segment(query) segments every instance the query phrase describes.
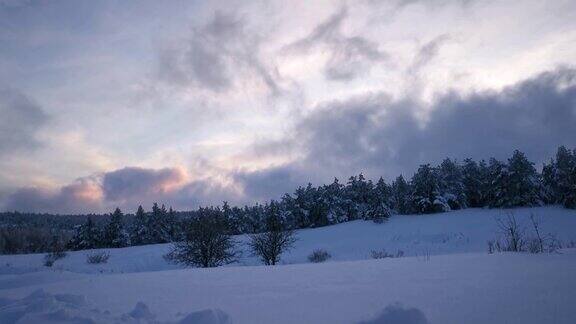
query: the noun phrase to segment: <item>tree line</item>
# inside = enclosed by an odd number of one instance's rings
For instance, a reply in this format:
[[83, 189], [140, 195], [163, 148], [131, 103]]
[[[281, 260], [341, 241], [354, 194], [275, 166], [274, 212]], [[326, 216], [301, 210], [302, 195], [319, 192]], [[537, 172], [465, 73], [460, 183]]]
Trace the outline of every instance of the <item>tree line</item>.
[[105, 247], [121, 247], [133, 245], [164, 243], [185, 240], [193, 220], [215, 218], [223, 220], [223, 227], [227, 235], [265, 233], [272, 216], [286, 230], [325, 226], [359, 219], [383, 222], [393, 214], [427, 214], [462, 209], [470, 207], [508, 208], [549, 204], [561, 204], [567, 208], [576, 208], [576, 151], [560, 146], [557, 151], [556, 156], [543, 165], [542, 172], [538, 172], [532, 162], [521, 152], [517, 150], [505, 161], [494, 159], [475, 161], [467, 158], [460, 162], [447, 158], [438, 165], [422, 164], [409, 180], [400, 175], [389, 184], [382, 177], [375, 182], [365, 178], [363, 174], [351, 177], [343, 184], [336, 178], [332, 183], [318, 186], [309, 185], [297, 188], [293, 194], [286, 193], [278, 200], [271, 200], [263, 204], [258, 203], [250, 206], [230, 206], [226, 201], [220, 206], [201, 207], [190, 212], [178, 212], [155, 203], [148, 213], [140, 205], [135, 215], [130, 215], [130, 221], [126, 221], [126, 217], [119, 208], [109, 215], [107, 222], [97, 224], [90, 216], [85, 223], [76, 227], [72, 238], [68, 243], [68, 248], [75, 250]]

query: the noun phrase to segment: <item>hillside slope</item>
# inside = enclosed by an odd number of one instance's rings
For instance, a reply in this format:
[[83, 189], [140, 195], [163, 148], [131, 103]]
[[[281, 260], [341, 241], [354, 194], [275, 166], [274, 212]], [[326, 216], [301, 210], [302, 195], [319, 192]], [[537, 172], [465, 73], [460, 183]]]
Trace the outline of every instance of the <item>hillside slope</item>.
[[[507, 210], [493, 209], [470, 209], [430, 215], [395, 215], [385, 224], [375, 224], [369, 221], [356, 221], [319, 228], [300, 230], [297, 234], [298, 239], [294, 248], [283, 256], [282, 264], [307, 263], [307, 256], [315, 249], [324, 248], [332, 255], [331, 261], [347, 261], [369, 259], [371, 251], [385, 249], [392, 253], [402, 250], [406, 256], [433, 255], [473, 252], [485, 252], [487, 248], [487, 241], [499, 237], [496, 218], [505, 217], [507, 213], [511, 213], [529, 230], [529, 216], [533, 214], [540, 218], [542, 231], [552, 233], [565, 242], [576, 241], [576, 211], [554, 206], [534, 208], [520, 208]], [[106, 265], [86, 265], [86, 254], [91, 251], [70, 252], [66, 258], [56, 262], [55, 268], [59, 270], [82, 273], [119, 273], [156, 271], [182, 268], [164, 261], [163, 255], [170, 249], [169, 244], [161, 244], [118, 249], [106, 249], [112, 255]], [[0, 273], [21, 273], [47, 270], [42, 265], [43, 254], [27, 255], [0, 256]], [[243, 244], [247, 238], [239, 235], [237, 247], [243, 252], [239, 262], [233, 265], [259, 265], [258, 260], [251, 256]]]
[[[41, 267], [42, 255], [0, 256], [0, 323], [196, 323], [396, 323], [400, 324], [453, 323], [576, 323], [576, 311], [572, 304], [576, 296], [576, 249], [564, 249], [554, 254], [499, 253], [490, 255], [486, 253], [486, 241], [497, 236], [495, 217], [502, 216], [503, 211], [472, 209], [442, 214], [418, 216], [395, 216], [384, 225], [360, 221], [298, 232], [299, 240], [294, 249], [284, 257], [284, 263], [306, 263], [306, 257], [314, 248], [326, 248], [334, 257], [324, 264], [287, 264], [273, 267], [253, 266], [258, 261], [246, 253], [239, 264], [211, 269], [184, 269], [166, 262], [162, 257], [169, 245], [153, 245], [111, 250], [109, 263], [102, 265], [88, 265], [85, 261], [86, 250], [71, 253], [52, 268]], [[540, 215], [543, 231], [555, 233], [564, 241], [576, 240], [576, 212], [555, 207], [511, 209], [520, 222], [526, 222], [530, 214]], [[391, 251], [402, 249], [407, 254], [405, 258], [369, 260], [370, 250], [381, 248]]]

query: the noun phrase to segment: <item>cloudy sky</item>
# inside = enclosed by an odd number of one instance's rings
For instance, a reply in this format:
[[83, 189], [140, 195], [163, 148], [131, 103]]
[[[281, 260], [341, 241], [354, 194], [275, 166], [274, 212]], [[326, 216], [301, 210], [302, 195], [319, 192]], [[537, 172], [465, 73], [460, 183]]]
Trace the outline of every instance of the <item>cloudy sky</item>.
[[273, 1], [42, 1], [0, 0], [0, 210], [73, 213], [78, 212], [105, 212], [118, 205], [130, 213], [141, 203], [148, 207], [155, 200], [182, 210], [227, 201], [242, 203], [274, 198], [308, 182], [320, 184], [362, 172], [372, 179], [383, 175], [388, 181], [401, 173], [409, 176], [420, 163], [441, 161], [444, 157], [505, 158], [518, 148], [539, 164], [551, 157], [559, 145], [576, 146], [576, 4], [573, 0], [540, 1], [442, 0]]

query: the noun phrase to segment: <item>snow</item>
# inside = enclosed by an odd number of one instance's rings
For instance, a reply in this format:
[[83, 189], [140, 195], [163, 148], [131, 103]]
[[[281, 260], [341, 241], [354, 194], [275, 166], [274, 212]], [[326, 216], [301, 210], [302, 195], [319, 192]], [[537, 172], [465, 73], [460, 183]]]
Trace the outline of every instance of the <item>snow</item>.
[[[218, 323], [407, 323], [576, 323], [576, 311], [572, 303], [576, 297], [576, 249], [564, 249], [554, 254], [486, 254], [486, 241], [495, 238], [497, 229], [495, 218], [509, 211], [500, 210], [469, 209], [460, 211], [431, 215], [394, 216], [384, 225], [361, 221], [299, 231], [296, 247], [283, 258], [284, 265], [272, 267], [256, 266], [257, 260], [246, 253], [238, 265], [209, 269], [186, 269], [167, 263], [162, 257], [169, 245], [155, 245], [106, 250], [112, 254], [107, 264], [93, 265], [86, 264], [86, 251], [73, 252], [50, 268], [42, 267], [42, 255], [0, 256], [0, 323]], [[542, 219], [541, 227], [547, 232], [555, 233], [565, 242], [576, 239], [576, 211], [553, 207], [510, 209], [522, 223], [533, 213]], [[325, 248], [332, 256], [329, 262], [317, 264], [307, 263], [306, 257], [316, 248]], [[370, 251], [383, 249], [391, 253], [402, 249], [406, 256], [402, 258], [370, 260]]]

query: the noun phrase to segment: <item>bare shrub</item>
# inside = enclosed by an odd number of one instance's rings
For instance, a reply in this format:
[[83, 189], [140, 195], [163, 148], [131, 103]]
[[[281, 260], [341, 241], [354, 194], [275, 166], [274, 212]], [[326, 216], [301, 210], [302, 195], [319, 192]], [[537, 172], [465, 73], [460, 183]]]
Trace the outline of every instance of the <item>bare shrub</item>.
[[576, 241], [570, 240], [572, 241], [570, 241], [567, 243], [565, 245], [566, 248], [576, 248]]
[[528, 251], [532, 253], [553, 253], [561, 248], [561, 242], [557, 239], [555, 235], [550, 233], [544, 234], [541, 232], [540, 223], [540, 219], [533, 214], [531, 214], [530, 218], [534, 234], [530, 240], [528, 245]]
[[398, 250], [395, 254], [389, 253], [384, 249], [380, 249], [382, 250], [372, 250], [371, 253], [371, 257], [374, 259], [393, 258], [397, 258], [402, 257], [404, 256], [404, 252], [402, 250]]
[[200, 216], [189, 221], [185, 226], [185, 236], [183, 241], [173, 243], [171, 251], [163, 257], [169, 261], [189, 266], [202, 267], [206, 268], [210, 267], [214, 267], [235, 262], [237, 258], [237, 253], [234, 249], [234, 242], [229, 232], [227, 220], [218, 213], [213, 213]]
[[98, 264], [107, 263], [108, 260], [110, 256], [111, 255], [107, 252], [103, 251], [100, 251], [96, 252], [90, 253], [86, 255], [87, 259], [87, 263], [92, 264]]
[[495, 240], [488, 240], [487, 242], [488, 248], [488, 252], [489, 254], [493, 254], [495, 251]]
[[532, 231], [529, 236], [526, 233], [525, 227], [519, 224], [512, 213], [508, 213], [506, 219], [497, 219], [499, 229], [501, 236], [500, 240], [493, 240], [488, 242], [489, 246], [488, 253], [493, 253], [494, 251], [503, 252], [518, 252], [541, 253], [552, 253], [561, 248], [561, 243], [552, 233], [543, 234], [540, 224], [540, 219], [533, 214], [530, 215], [530, 223]]
[[526, 241], [525, 234], [525, 229], [521, 227], [512, 213], [508, 213], [505, 219], [498, 218], [497, 221], [498, 227], [503, 241], [504, 242], [500, 243], [502, 251], [515, 252], [521, 252], [525, 250]]
[[427, 262], [431, 260], [431, 256], [432, 252], [430, 248], [429, 247], [425, 247], [421, 252], [416, 253], [416, 257], [418, 261], [420, 261]]
[[308, 260], [313, 263], [319, 263], [324, 262], [331, 258], [331, 256], [326, 250], [322, 249], [316, 249], [318, 250], [314, 250], [308, 257]]
[[44, 266], [48, 267], [52, 267], [55, 261], [56, 261], [65, 257], [66, 257], [67, 254], [63, 251], [53, 251], [55, 252], [50, 252], [45, 255], [44, 258], [44, 263], [43, 261]]

